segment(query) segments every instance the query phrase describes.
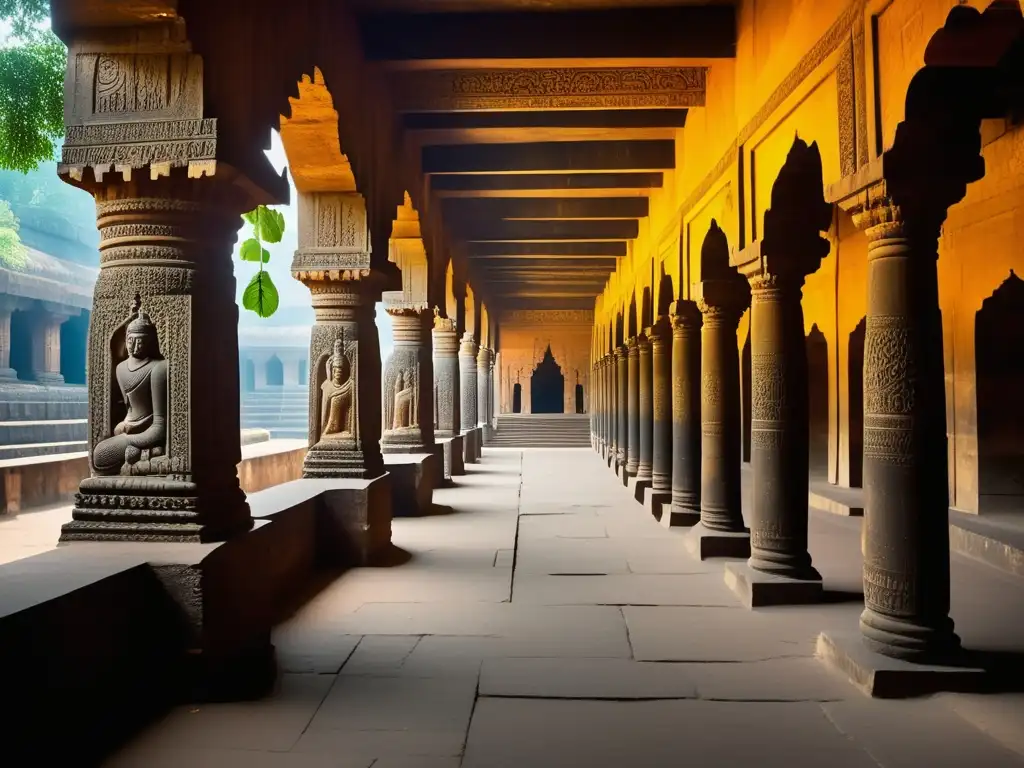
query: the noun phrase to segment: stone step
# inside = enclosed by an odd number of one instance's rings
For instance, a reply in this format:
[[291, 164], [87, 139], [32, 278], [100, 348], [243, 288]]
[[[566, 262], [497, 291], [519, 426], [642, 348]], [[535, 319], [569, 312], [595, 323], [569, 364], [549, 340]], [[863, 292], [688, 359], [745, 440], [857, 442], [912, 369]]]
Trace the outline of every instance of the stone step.
[[276, 427], [270, 429], [271, 439], [295, 439], [308, 440], [308, 427], [304, 424], [300, 427]]
[[0, 402], [0, 422], [17, 421], [39, 421], [69, 419], [86, 419], [88, 415], [88, 404], [86, 400], [76, 401], [67, 400], [63, 401], [22, 400], [11, 401], [5, 400]]
[[8, 421], [0, 422], [0, 446], [10, 446], [45, 443], [70, 442], [78, 442], [87, 440], [88, 419], [75, 419]]
[[0, 460], [14, 459], [31, 457], [84, 452], [88, 451], [88, 441], [64, 441], [58, 442], [0, 446]]

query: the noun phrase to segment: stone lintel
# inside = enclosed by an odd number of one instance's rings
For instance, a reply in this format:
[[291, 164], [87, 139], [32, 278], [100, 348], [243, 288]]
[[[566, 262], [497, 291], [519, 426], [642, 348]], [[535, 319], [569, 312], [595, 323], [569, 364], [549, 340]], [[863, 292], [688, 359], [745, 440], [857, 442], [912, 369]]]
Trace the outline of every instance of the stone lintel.
[[965, 653], [962, 665], [937, 665], [919, 664], [889, 657], [871, 651], [858, 633], [824, 632], [817, 637], [816, 657], [849, 679], [852, 684], [870, 697], [892, 699], [918, 697], [943, 692], [969, 692], [982, 690], [987, 681], [986, 670], [971, 665]]
[[713, 558], [746, 558], [750, 556], [750, 532], [727, 532], [710, 529], [699, 522], [687, 533], [685, 543], [688, 552], [697, 559], [702, 560]]
[[544, 171], [577, 174], [588, 171], [659, 171], [675, 169], [675, 149], [673, 140], [595, 140], [597, 141], [534, 142], [519, 144], [487, 144], [437, 145], [424, 147], [422, 151], [422, 172], [426, 174], [477, 173], [493, 173], [506, 174], [517, 171]]
[[811, 604], [821, 602], [823, 597], [823, 589], [820, 575], [814, 571], [817, 578], [802, 580], [757, 571], [745, 563], [726, 563], [724, 576], [725, 582], [748, 609], [766, 606]]
[[871, 196], [884, 195], [883, 159], [879, 156], [875, 158], [852, 174], [846, 176], [836, 182], [824, 186], [824, 196], [826, 201], [837, 205], [846, 212], [864, 207]]

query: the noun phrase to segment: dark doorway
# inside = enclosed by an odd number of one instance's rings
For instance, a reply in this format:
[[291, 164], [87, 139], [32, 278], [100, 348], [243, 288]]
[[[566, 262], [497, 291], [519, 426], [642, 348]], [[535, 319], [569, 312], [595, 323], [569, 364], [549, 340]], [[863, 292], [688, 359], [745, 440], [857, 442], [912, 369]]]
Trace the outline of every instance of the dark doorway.
[[577, 414], [581, 414], [585, 412], [584, 405], [584, 390], [583, 385], [577, 384], [575, 387], [575, 411]]
[[89, 317], [89, 313], [85, 312], [69, 319], [60, 326], [60, 370], [67, 384], [82, 385], [86, 384], [86, 352]]
[[29, 381], [33, 380], [32, 363], [32, 343], [31, 334], [34, 315], [28, 311], [14, 311], [11, 316], [10, 327], [10, 367], [16, 371], [20, 380]]
[[741, 379], [741, 414], [742, 432], [741, 439], [742, 461], [751, 462], [752, 410], [752, 396], [751, 392], [752, 380], [751, 345], [749, 328], [742, 348], [740, 365]]
[[542, 360], [533, 371], [531, 379], [531, 412], [535, 414], [546, 413], [564, 413], [563, 395], [565, 382], [560, 367], [555, 361], [549, 346], [546, 350]]
[[516, 382], [513, 387], [512, 400], [512, 413], [522, 413], [522, 387], [520, 383]]
[[1024, 282], [1011, 271], [1009, 276], [983, 304], [976, 316], [975, 329], [977, 412], [979, 511], [1019, 510], [1020, 496], [1024, 496], [1024, 403], [1021, 396], [1024, 386], [1024, 357], [1019, 353], [1024, 347]]
[[849, 487], [861, 487], [863, 478], [863, 379], [865, 320], [862, 318], [849, 337], [848, 358], [848, 434], [849, 456]]
[[244, 392], [251, 392], [255, 391], [256, 386], [255, 365], [252, 359], [247, 358], [243, 362], [243, 378], [242, 387]]
[[808, 408], [809, 430], [809, 472], [813, 477], [828, 477], [829, 424], [829, 399], [828, 348], [826, 338], [816, 325], [813, 325], [806, 339], [806, 346], [808, 362]]
[[279, 357], [275, 354], [270, 357], [266, 364], [266, 384], [269, 386], [283, 386], [284, 380], [284, 371], [283, 364]]

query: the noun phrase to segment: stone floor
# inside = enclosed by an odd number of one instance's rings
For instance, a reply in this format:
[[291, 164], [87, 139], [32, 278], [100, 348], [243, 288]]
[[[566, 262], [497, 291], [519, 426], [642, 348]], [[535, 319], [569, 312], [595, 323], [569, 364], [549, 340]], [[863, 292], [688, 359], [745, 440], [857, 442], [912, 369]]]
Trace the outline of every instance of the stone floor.
[[[354, 570], [340, 578], [275, 633], [282, 671], [277, 694], [261, 702], [182, 707], [151, 727], [109, 761], [110, 766], [409, 768], [574, 768], [692, 766], [828, 766], [832, 768], [950, 768], [1024, 766], [1024, 695], [954, 696], [899, 702], [871, 701], [812, 657], [820, 629], [855, 629], [860, 608], [859, 520], [811, 513], [811, 550], [829, 592], [829, 603], [817, 606], [746, 611], [724, 584], [722, 562], [699, 563], [686, 555], [680, 532], [661, 529], [590, 450], [489, 450], [456, 487], [436, 492], [434, 516], [394, 521], [394, 543], [406, 553], [400, 566]], [[953, 556], [953, 612], [965, 646], [978, 649], [1024, 652], [1024, 583], [982, 564]]]

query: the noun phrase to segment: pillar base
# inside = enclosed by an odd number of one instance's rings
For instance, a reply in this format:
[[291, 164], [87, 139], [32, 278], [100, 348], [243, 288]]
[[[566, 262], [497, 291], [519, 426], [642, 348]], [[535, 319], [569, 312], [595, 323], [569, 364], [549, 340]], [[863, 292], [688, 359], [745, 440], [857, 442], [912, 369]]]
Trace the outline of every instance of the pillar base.
[[706, 527], [701, 523], [697, 523], [686, 536], [686, 547], [688, 552], [697, 559], [702, 560], [713, 558], [748, 558], [750, 554], [750, 532], [727, 532], [710, 529]]
[[861, 635], [854, 633], [827, 633], [819, 634], [816, 647], [816, 656], [826, 664], [845, 676], [866, 695], [876, 698], [906, 698], [930, 695], [941, 692], [968, 692], [981, 690], [985, 683], [986, 675], [985, 669], [969, 666], [965, 653], [948, 665], [933, 665], [919, 664], [885, 656], [869, 649]]
[[312, 446], [307, 453], [303, 463], [303, 479], [368, 479], [380, 476], [383, 472], [383, 465], [379, 468], [366, 466], [366, 457], [363, 452], [343, 443], [337, 446], [325, 441]]
[[[254, 523], [240, 487], [206, 496], [196, 483], [160, 477], [103, 476], [86, 478], [81, 481], [73, 512], [73, 520], [62, 527], [59, 542], [85, 541], [207, 542], [222, 541], [251, 529]], [[208, 524], [200, 519], [201, 509], [215, 507], [215, 519]]]
[[431, 512], [433, 491], [436, 483], [437, 467], [437, 457], [432, 453], [421, 453], [417, 454], [388, 454], [384, 456], [385, 466], [391, 478], [391, 493], [392, 517], [424, 516]]
[[765, 573], [752, 568], [747, 563], [726, 563], [724, 581], [748, 608], [770, 606], [811, 604], [821, 602], [823, 595], [822, 577], [815, 570], [813, 578], [799, 579]]
[[62, 374], [49, 372], [35, 371], [33, 374], [34, 381], [39, 384], [46, 386], [59, 386], [65, 384], [65, 380]]
[[693, 527], [700, 523], [700, 514], [698, 510], [687, 509], [676, 504], [666, 505], [659, 520], [663, 526], [668, 528], [681, 527]]
[[628, 487], [628, 483], [630, 476], [626, 468], [627, 465], [616, 460], [615, 467], [616, 475], [624, 487]]
[[627, 478], [627, 487], [630, 489], [635, 500], [640, 503], [644, 503], [644, 496], [647, 490], [653, 487], [653, 483], [650, 478], [642, 479], [638, 476], [631, 476]]
[[667, 512], [671, 502], [671, 493], [660, 491], [655, 491], [652, 486], [644, 489], [643, 494], [643, 502], [644, 506], [652, 515], [656, 519], [660, 521]]

